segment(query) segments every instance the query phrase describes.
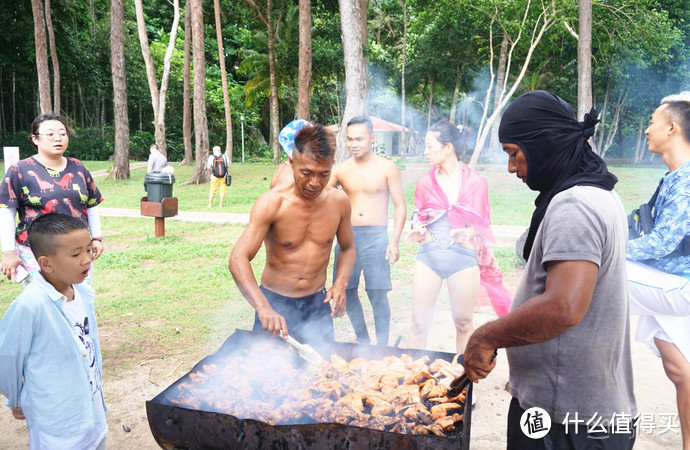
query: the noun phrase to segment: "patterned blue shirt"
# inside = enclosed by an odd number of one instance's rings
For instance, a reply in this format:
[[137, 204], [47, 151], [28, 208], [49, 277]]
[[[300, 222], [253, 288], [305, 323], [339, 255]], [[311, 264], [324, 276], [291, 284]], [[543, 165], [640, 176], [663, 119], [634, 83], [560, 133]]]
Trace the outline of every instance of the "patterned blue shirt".
[[653, 209], [654, 226], [651, 232], [647, 235], [628, 242], [627, 258], [645, 263], [658, 270], [674, 274], [690, 274], [690, 255], [682, 256], [678, 246], [685, 236], [690, 235], [690, 160], [679, 168], [665, 176]]

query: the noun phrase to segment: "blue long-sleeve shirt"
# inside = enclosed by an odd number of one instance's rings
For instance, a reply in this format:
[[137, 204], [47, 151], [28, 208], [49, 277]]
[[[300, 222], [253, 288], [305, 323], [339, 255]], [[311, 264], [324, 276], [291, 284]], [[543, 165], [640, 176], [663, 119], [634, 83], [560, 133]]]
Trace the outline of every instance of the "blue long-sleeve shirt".
[[[21, 407], [29, 427], [57, 436], [66, 436], [84, 432], [101, 424], [95, 406], [99, 401], [104, 405], [102, 393], [95, 397], [91, 394], [89, 375], [89, 358], [85, 349], [62, 310], [63, 296], [38, 273], [33, 280], [10, 306], [0, 321], [0, 390], [7, 398], [7, 407]], [[94, 291], [85, 283], [74, 286], [83, 300], [86, 308], [96, 355], [96, 364], [102, 370], [102, 362], [95, 316]]]
[[690, 274], [690, 255], [683, 256], [678, 248], [679, 244], [690, 232], [690, 160], [679, 168], [665, 176], [653, 209], [654, 227], [649, 234], [628, 242], [627, 258], [647, 264], [656, 269], [664, 272], [681, 275]]

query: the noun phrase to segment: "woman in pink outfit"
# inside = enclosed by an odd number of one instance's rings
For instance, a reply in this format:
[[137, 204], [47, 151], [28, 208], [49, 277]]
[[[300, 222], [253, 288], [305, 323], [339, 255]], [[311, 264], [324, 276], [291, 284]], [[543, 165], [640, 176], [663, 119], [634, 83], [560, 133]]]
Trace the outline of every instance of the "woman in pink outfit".
[[430, 127], [425, 139], [425, 160], [433, 169], [418, 181], [415, 194], [415, 211], [412, 222], [412, 231], [407, 239], [420, 244], [415, 262], [412, 292], [412, 320], [407, 343], [409, 348], [425, 348], [427, 338], [433, 319], [433, 311], [444, 279], [447, 283], [452, 315], [456, 330], [456, 351], [462, 353], [473, 330], [473, 311], [480, 284], [485, 288], [493, 306], [499, 317], [508, 313], [512, 295], [502, 284], [502, 275], [488, 246], [494, 240], [490, 225], [490, 213], [486, 180], [463, 163], [458, 160], [458, 151], [462, 148], [463, 138], [459, 130], [449, 122], [441, 121]]

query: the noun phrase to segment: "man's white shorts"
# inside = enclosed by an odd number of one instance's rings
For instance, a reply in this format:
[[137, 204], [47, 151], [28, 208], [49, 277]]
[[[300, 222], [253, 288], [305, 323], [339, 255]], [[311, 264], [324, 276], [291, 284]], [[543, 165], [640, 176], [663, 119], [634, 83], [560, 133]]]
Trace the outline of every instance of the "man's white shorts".
[[628, 260], [627, 265], [628, 284], [630, 300], [630, 314], [640, 315], [637, 329], [636, 340], [646, 343], [651, 350], [658, 356], [658, 351], [654, 343], [654, 338], [674, 343], [689, 362], [690, 360], [690, 282], [685, 278], [663, 272], [641, 263]]

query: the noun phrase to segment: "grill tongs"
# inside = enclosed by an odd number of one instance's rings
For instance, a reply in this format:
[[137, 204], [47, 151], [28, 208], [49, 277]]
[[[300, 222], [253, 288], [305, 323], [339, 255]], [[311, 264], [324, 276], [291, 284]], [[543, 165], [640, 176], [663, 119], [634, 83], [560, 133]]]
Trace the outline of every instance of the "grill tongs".
[[[452, 381], [446, 394], [446, 398], [452, 398], [457, 396], [469, 385], [470, 381], [465, 373]], [[491, 361], [493, 361], [497, 355], [497, 349], [492, 353]]]
[[[311, 364], [318, 365], [325, 359], [309, 345], [300, 343], [289, 335], [288, 335], [286, 339], [288, 343], [297, 349], [300, 356]], [[283, 337], [283, 330], [280, 331], [280, 336]]]

